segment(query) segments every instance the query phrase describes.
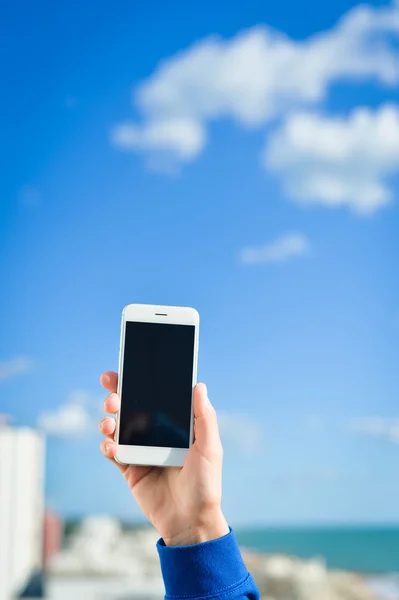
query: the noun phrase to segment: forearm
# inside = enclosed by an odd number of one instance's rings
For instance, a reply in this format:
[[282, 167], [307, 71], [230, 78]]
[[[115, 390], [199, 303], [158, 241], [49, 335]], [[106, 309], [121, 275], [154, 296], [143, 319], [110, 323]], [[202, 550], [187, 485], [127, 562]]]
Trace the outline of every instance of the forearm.
[[259, 593], [243, 561], [233, 531], [223, 537], [214, 540], [188, 546], [166, 546], [162, 539], [157, 544], [166, 593], [165, 600], [171, 600], [181, 598], [189, 598], [193, 600], [204, 600], [208, 598], [214, 600], [259, 600]]

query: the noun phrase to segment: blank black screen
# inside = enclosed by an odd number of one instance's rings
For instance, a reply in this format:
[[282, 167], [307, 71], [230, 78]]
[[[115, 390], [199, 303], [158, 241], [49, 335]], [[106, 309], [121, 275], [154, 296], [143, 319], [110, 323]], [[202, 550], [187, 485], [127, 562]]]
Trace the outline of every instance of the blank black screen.
[[132, 322], [126, 322], [119, 434], [119, 443], [124, 445], [156, 446], [161, 447], [188, 448], [190, 429], [195, 326], [184, 325]]

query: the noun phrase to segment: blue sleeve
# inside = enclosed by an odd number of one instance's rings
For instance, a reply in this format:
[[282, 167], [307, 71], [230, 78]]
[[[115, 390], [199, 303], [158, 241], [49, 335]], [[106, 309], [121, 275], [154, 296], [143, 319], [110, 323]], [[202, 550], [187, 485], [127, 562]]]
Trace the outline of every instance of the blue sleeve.
[[259, 600], [259, 593], [251, 576], [248, 572], [242, 558], [234, 534], [231, 530], [227, 535], [219, 539], [191, 546], [177, 547], [166, 547], [162, 539], [158, 541], [157, 548], [159, 553], [166, 594], [164, 600]]

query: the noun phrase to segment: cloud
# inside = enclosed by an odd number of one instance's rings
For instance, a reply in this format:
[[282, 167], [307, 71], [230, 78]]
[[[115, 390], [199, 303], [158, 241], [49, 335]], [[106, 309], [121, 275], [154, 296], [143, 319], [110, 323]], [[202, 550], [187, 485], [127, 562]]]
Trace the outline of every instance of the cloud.
[[3, 361], [0, 361], [0, 381], [11, 379], [32, 372], [35, 368], [36, 365], [34, 360], [30, 358], [26, 357], [16, 357], [11, 359]]
[[93, 396], [87, 390], [74, 390], [68, 397], [66, 402], [52, 411], [45, 411], [40, 414], [38, 418], [38, 427], [48, 435], [57, 437], [70, 438], [78, 438], [93, 433], [96, 425], [96, 416], [95, 406], [97, 403]]
[[[232, 119], [247, 128], [258, 127], [291, 111], [319, 105], [326, 99], [331, 85], [337, 82], [370, 80], [386, 86], [396, 86], [399, 80], [399, 65], [394, 39], [399, 36], [399, 11], [396, 3], [386, 7], [375, 8], [363, 4], [349, 11], [331, 30], [314, 35], [302, 41], [296, 41], [264, 24], [239, 33], [228, 40], [216, 36], [206, 38], [158, 65], [153, 74], [133, 90], [133, 105], [141, 117], [137, 124], [117, 126], [112, 135], [113, 142], [125, 148], [148, 153], [160, 151], [171, 152], [175, 160], [181, 163], [193, 160], [204, 149], [207, 125], [217, 119]], [[179, 134], [174, 135], [172, 124], [177, 125]]]
[[224, 444], [230, 446], [247, 454], [254, 454], [261, 448], [264, 435], [263, 429], [260, 423], [248, 415], [240, 413], [232, 413], [224, 411], [218, 411], [218, 420], [221, 437]]
[[281, 236], [272, 242], [262, 246], [245, 248], [241, 251], [240, 258], [241, 262], [248, 265], [270, 263], [279, 263], [284, 262], [294, 257], [307, 255], [310, 251], [310, 242], [303, 234], [297, 233], [290, 233]]
[[268, 169], [279, 174], [282, 178], [287, 192], [294, 200], [304, 204], [322, 204], [330, 207], [347, 205], [357, 212], [363, 214], [369, 214], [389, 203], [393, 197], [389, 185], [389, 179], [399, 168], [399, 106], [385, 105], [374, 111], [364, 108], [358, 108], [347, 118], [332, 118], [306, 113], [293, 114], [271, 138], [265, 150], [264, 162]]
[[358, 418], [350, 421], [348, 425], [349, 429], [352, 433], [379, 439], [382, 439], [394, 443], [399, 444], [399, 417], [395, 418], [386, 418], [375, 416], [373, 417]]
[[187, 162], [195, 158], [205, 145], [205, 131], [200, 122], [187, 118], [172, 118], [174, 119], [153, 120], [140, 127], [132, 123], [119, 124], [112, 132], [112, 140], [115, 145], [126, 150], [139, 150], [151, 155], [151, 165], [155, 168], [159, 165], [174, 165], [181, 161]]

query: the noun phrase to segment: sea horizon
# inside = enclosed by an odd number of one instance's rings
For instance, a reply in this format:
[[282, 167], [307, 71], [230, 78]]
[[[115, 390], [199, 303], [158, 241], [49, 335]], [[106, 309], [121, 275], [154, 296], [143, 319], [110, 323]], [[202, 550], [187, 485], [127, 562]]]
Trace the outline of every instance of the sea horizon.
[[[399, 522], [377, 522], [347, 522], [281, 523], [241, 524], [233, 525], [234, 532], [241, 547], [258, 553], [287, 555], [304, 560], [318, 559], [325, 562], [327, 569], [352, 571], [368, 575], [377, 575], [393, 573], [399, 573]], [[115, 516], [107, 515], [108, 518], [115, 519], [123, 529], [153, 527], [143, 519], [128, 520]], [[86, 518], [96, 515], [90, 514], [64, 519], [66, 536]]]
[[297, 557], [304, 560], [319, 559], [324, 561], [328, 569], [353, 571], [369, 575], [376, 575], [399, 572], [399, 524], [364, 524], [356, 523], [351, 525], [347, 524], [336, 525], [330, 524], [324, 526], [317, 524], [307, 525], [282, 525], [238, 527], [235, 531], [239, 544], [243, 547], [253, 551], [270, 554], [283, 554]]

